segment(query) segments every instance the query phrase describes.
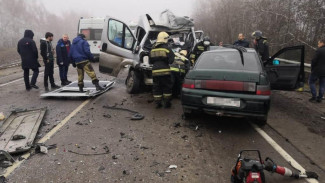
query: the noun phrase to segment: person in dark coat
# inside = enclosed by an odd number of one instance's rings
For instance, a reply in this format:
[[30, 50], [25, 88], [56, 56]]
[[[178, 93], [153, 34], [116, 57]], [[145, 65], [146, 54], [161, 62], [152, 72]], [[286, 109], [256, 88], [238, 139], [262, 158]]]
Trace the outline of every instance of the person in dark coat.
[[63, 38], [59, 40], [56, 47], [57, 60], [57, 64], [59, 68], [61, 83], [62, 87], [71, 83], [67, 78], [68, 71], [70, 63], [70, 60], [68, 56], [70, 50], [71, 44], [69, 38], [67, 34], [65, 34], [61, 37]]
[[74, 37], [72, 44], [71, 49], [69, 53], [69, 58], [71, 59], [73, 67], [77, 67], [78, 79], [79, 92], [84, 92], [83, 87], [84, 89], [84, 73], [86, 72], [87, 75], [91, 78], [92, 82], [95, 86], [97, 91], [105, 89], [101, 85], [100, 87], [99, 81], [93, 68], [90, 62], [94, 60], [94, 58], [91, 52], [90, 51], [89, 43], [85, 40], [85, 35], [83, 34], [79, 34], [75, 39]]
[[[309, 79], [309, 83], [312, 96], [312, 98], [308, 100], [311, 102], [315, 102], [315, 101], [319, 103], [322, 102], [323, 94], [324, 96], [325, 86], [325, 39], [322, 39], [318, 41], [318, 48], [313, 59], [312, 58], [311, 69], [311, 73]], [[318, 79], [319, 81], [319, 92], [317, 97], [317, 95], [315, 83]]]
[[234, 44], [232, 45], [241, 46], [247, 48], [249, 48], [249, 44], [250, 44], [245, 38], [244, 34], [243, 33], [239, 33], [238, 38], [238, 40], [234, 42]]
[[269, 48], [267, 38], [263, 37], [262, 32], [260, 31], [256, 31], [252, 33], [252, 35], [255, 39], [254, 40], [254, 47], [257, 52], [260, 56], [263, 63], [266, 63], [269, 58]]
[[41, 39], [40, 41], [40, 45], [41, 55], [43, 58], [45, 68], [44, 75], [44, 86], [46, 91], [49, 91], [48, 84], [48, 80], [50, 80], [51, 88], [54, 89], [61, 88], [55, 84], [54, 77], [54, 49], [52, 46], [53, 34], [49, 32], [48, 31], [45, 35], [45, 40]]
[[[26, 90], [28, 91], [32, 88], [38, 89], [39, 88], [36, 84], [37, 78], [39, 73], [39, 69], [40, 65], [38, 61], [38, 53], [36, 45], [33, 39], [34, 33], [30, 30], [25, 30], [24, 37], [19, 41], [17, 46], [17, 50], [21, 57], [22, 65], [21, 63], [22, 68], [24, 71], [24, 79]], [[31, 81], [29, 81], [29, 74], [30, 68], [33, 72], [33, 75]]]

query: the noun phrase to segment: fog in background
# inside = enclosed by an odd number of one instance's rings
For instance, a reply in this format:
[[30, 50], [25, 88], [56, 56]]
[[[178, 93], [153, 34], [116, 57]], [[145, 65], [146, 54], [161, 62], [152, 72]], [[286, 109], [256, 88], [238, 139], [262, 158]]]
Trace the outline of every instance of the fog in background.
[[190, 16], [193, 8], [194, 0], [50, 0], [41, 0], [48, 11], [59, 15], [64, 12], [69, 11], [77, 11], [78, 13], [85, 12], [89, 15], [95, 17], [104, 17], [108, 15], [121, 19], [127, 23], [131, 21], [138, 21], [138, 17], [143, 14], [150, 13], [154, 13], [161, 12], [168, 9], [175, 13], [176, 15], [181, 16]]

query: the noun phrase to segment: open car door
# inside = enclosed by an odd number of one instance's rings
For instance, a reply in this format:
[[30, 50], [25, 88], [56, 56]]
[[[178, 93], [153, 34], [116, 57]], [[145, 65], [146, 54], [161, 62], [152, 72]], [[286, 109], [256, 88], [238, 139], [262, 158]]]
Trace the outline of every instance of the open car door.
[[271, 86], [271, 89], [280, 90], [294, 90], [300, 88], [304, 86], [304, 82], [305, 76], [304, 71], [304, 67], [305, 47], [303, 45], [299, 46], [287, 47], [279, 51], [268, 60], [265, 66]]
[[100, 72], [108, 74], [113, 76], [117, 76], [122, 67], [128, 64], [132, 64], [133, 60], [136, 56], [134, 52], [136, 45], [136, 39], [131, 30], [126, 24], [119, 20], [115, 19], [111, 17], [106, 17], [101, 39], [101, 51], [99, 61], [99, 68]]

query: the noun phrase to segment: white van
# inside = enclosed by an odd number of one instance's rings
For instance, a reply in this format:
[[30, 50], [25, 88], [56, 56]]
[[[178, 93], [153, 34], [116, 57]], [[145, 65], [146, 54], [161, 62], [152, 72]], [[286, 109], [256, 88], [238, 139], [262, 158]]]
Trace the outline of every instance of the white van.
[[81, 17], [79, 21], [78, 28], [78, 34], [82, 33], [83, 34], [87, 37], [85, 38], [88, 42], [90, 46], [90, 50], [91, 52], [94, 56], [95, 60], [98, 60], [99, 58], [101, 41], [101, 37], [104, 24], [105, 18], [92, 18], [94, 17], [89, 18], [85, 18]]

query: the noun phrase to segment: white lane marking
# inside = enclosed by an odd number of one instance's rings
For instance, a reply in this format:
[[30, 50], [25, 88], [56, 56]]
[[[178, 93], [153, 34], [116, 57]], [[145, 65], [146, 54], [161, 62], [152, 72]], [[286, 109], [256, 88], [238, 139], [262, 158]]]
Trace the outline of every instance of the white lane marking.
[[[41, 139], [37, 142], [40, 143], [44, 143], [48, 140], [60, 129], [74, 116], [85, 106], [89, 103], [91, 99], [88, 99], [81, 104], [73, 111], [66, 117], [54, 128], [49, 132]], [[7, 171], [1, 176], [7, 177], [26, 160], [32, 155], [29, 153], [25, 153], [27, 154], [22, 155], [23, 160], [20, 161], [18, 160], [11, 166], [6, 169], [5, 171]]]
[[[23, 80], [25, 78], [19, 78], [21, 79], [17, 79], [3, 84], [0, 84], [0, 87], [6, 86], [10, 84], [15, 83], [15, 82]], [[40, 72], [39, 71], [39, 75], [44, 74], [44, 71]], [[30, 78], [33, 76], [31, 75], [28, 77]], [[55, 69], [59, 68], [57, 67], [53, 68]]]
[[[254, 125], [251, 121], [250, 124], [266, 141], [281, 155], [281, 156], [294, 167], [299, 170], [303, 173], [304, 173], [307, 171], [295, 160], [279, 145], [264, 131], [255, 124]], [[312, 183], [317, 183], [319, 182], [315, 179], [306, 179], [307, 182]]]

